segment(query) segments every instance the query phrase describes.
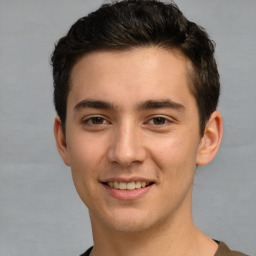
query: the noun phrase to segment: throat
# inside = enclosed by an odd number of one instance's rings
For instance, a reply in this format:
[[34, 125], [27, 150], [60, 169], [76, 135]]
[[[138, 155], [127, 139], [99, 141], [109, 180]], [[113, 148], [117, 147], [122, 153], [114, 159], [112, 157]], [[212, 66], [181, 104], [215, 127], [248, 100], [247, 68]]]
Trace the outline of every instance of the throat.
[[[94, 255], [101, 256], [126, 256], [137, 255], [144, 256], [153, 255], [158, 256], [162, 255], [169, 256], [195, 256], [193, 255], [201, 256], [200, 249], [202, 245], [207, 248], [210, 244], [208, 239], [201, 238], [202, 242], [200, 246], [199, 239], [202, 233], [195, 228], [185, 228], [180, 225], [180, 230], [175, 231], [173, 226], [171, 226], [167, 223], [159, 223], [159, 225], [152, 228], [137, 232], [122, 232], [98, 229], [95, 229], [92, 221], [94, 237]], [[209, 254], [209, 251], [201, 250], [207, 253], [203, 256], [213, 256], [214, 254]], [[211, 252], [215, 250], [211, 248]]]

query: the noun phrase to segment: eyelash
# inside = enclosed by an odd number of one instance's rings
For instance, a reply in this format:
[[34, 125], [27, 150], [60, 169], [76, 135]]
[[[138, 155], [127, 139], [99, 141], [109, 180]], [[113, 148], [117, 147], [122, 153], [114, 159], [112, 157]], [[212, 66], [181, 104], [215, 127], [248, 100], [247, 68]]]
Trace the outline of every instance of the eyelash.
[[[160, 116], [155, 116], [157, 117], [154, 117], [148, 120], [150, 121], [146, 122], [152, 124], [150, 125], [160, 126], [164, 126], [169, 124], [167, 123], [172, 123], [172, 121], [164, 117]], [[153, 121], [159, 121], [161, 122], [157, 124]], [[152, 120], [153, 123], [150, 123]]]
[[[86, 124], [94, 126], [101, 125], [109, 124], [111, 123], [104, 118], [105, 117], [98, 116], [95, 116], [87, 118], [82, 121], [83, 124]], [[98, 121], [102, 121], [103, 122], [97, 123], [97, 118], [98, 120]], [[96, 121], [96, 123], [93, 122]]]
[[[103, 117], [99, 116], [93, 116], [88, 118], [87, 118], [82, 121], [83, 124], [86, 124], [92, 126], [97, 126], [109, 124], [111, 123]], [[156, 116], [151, 118], [144, 124], [149, 124], [153, 126], [163, 127], [164, 126], [169, 125], [167, 124], [174, 122], [169, 119], [165, 117], [160, 116]], [[159, 123], [156, 123], [157, 122]]]

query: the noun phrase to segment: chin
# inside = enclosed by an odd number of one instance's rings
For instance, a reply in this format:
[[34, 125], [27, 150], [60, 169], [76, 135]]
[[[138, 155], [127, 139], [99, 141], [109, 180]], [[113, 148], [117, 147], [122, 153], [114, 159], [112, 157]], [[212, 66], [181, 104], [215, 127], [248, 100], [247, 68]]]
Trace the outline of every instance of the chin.
[[113, 231], [125, 233], [135, 233], [142, 232], [148, 229], [150, 225], [148, 225], [142, 220], [135, 219], [130, 217], [130, 219], [115, 220], [115, 222], [110, 224], [109, 222], [109, 225], [110, 227]]
[[125, 211], [112, 212], [111, 216], [108, 217], [110, 218], [104, 218], [105, 225], [107, 225], [109, 229], [110, 229], [117, 232], [129, 233], [133, 233], [142, 232], [147, 230], [154, 226], [157, 221], [157, 220], [154, 219], [152, 215], [144, 212], [143, 211], [129, 210], [123, 210]]

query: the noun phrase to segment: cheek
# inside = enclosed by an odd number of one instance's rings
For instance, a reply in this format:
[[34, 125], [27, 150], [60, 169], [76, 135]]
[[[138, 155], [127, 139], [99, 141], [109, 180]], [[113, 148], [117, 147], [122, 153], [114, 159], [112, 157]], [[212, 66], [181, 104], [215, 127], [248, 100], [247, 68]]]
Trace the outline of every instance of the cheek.
[[104, 143], [98, 143], [99, 139], [98, 140], [96, 136], [86, 136], [86, 134], [80, 133], [81, 134], [77, 133], [74, 132], [72, 137], [69, 139], [68, 148], [71, 164], [71, 166], [75, 166], [73, 165], [89, 168], [99, 161], [99, 160], [102, 156], [104, 151], [104, 146], [103, 148]]
[[168, 165], [177, 163], [184, 153], [184, 147], [183, 143], [180, 142], [179, 139], [170, 137], [165, 137], [160, 139], [159, 140], [158, 138], [157, 143], [153, 143], [151, 152], [153, 157], [155, 161], [159, 163], [159, 165]]
[[189, 138], [180, 138], [177, 136], [172, 138], [166, 138], [162, 140], [158, 140], [158, 144], [154, 145], [160, 145], [154, 147], [152, 151], [152, 158], [167, 176], [180, 175], [185, 172], [189, 172], [194, 171], [196, 164], [196, 153], [197, 151], [196, 142]]
[[85, 189], [95, 182], [97, 178], [98, 172], [104, 160], [105, 150], [103, 142], [99, 143], [99, 139], [93, 136], [87, 136], [83, 133], [79, 134], [80, 133], [72, 133], [76, 134], [70, 138], [68, 146], [69, 156], [73, 179], [77, 190], [81, 189]]
[[72, 133], [76, 136], [72, 136], [69, 141], [68, 146], [70, 161], [70, 165], [72, 172], [72, 176], [75, 187], [82, 201], [87, 205], [91, 203], [91, 199], [96, 193], [97, 187], [94, 183], [98, 181], [98, 171], [103, 170], [100, 167], [102, 164], [104, 153], [104, 147], [98, 144], [96, 139], [91, 136], [87, 136], [83, 133]]
[[[158, 173], [160, 181], [160, 185], [164, 194], [165, 201], [172, 202], [174, 206], [179, 204], [179, 202], [185, 198], [192, 185], [194, 176], [195, 168], [196, 167], [195, 162], [196, 159], [195, 148], [188, 143], [184, 143], [178, 139], [173, 139], [169, 140], [166, 140], [165, 143], [161, 143], [161, 147], [155, 150], [155, 161], [160, 169]], [[170, 207], [169, 203], [166, 207]]]

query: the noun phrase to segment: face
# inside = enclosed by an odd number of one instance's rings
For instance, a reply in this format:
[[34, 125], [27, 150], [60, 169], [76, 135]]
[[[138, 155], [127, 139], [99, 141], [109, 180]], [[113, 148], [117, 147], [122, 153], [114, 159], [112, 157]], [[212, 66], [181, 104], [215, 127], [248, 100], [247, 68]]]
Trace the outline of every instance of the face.
[[93, 225], [116, 231], [134, 232], [149, 229], [178, 218], [183, 218], [191, 211], [191, 193], [194, 174], [197, 163], [200, 162], [200, 153], [202, 142], [199, 132], [199, 116], [195, 100], [188, 89], [187, 70], [188, 63], [179, 52], [165, 50], [158, 48], [149, 47], [135, 49], [128, 51], [104, 51], [91, 53], [85, 56], [74, 66], [71, 76], [71, 87], [67, 103], [66, 136], [64, 137], [57, 118], [55, 125], [55, 133], [60, 152], [65, 163], [71, 167], [74, 183], [80, 197], [88, 207]]

